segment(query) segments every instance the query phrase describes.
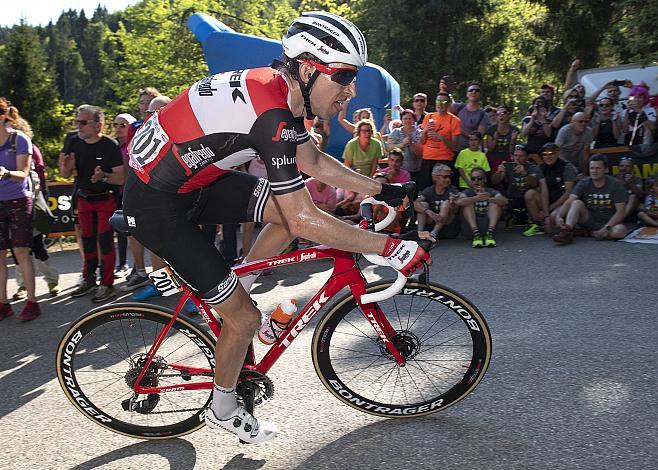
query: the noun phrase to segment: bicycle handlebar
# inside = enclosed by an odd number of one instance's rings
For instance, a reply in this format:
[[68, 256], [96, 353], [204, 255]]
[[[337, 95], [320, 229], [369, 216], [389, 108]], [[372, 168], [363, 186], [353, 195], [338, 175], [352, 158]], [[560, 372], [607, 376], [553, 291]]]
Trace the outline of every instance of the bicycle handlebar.
[[[406, 283], [407, 279], [400, 271], [397, 271], [397, 278], [391, 286], [379, 292], [362, 295], [360, 301], [363, 304], [378, 302], [388, 299], [400, 292]], [[392, 223], [396, 215], [395, 209], [387, 204], [383, 201], [378, 201], [372, 197], [368, 197], [361, 202], [362, 212], [365, 205], [385, 205], [388, 209], [388, 213], [383, 220], [374, 224], [374, 229], [376, 232], [382, 230]], [[377, 265], [391, 267], [383, 256], [374, 254], [364, 254], [364, 257], [370, 262]]]

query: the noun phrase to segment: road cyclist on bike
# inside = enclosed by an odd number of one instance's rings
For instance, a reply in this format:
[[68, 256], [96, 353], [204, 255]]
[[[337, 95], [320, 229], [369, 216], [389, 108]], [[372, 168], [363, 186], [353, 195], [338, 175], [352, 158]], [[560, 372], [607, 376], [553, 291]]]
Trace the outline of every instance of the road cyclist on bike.
[[[296, 236], [352, 252], [382, 254], [391, 266], [407, 276], [431, 259], [415, 240], [406, 240], [362, 230], [338, 220], [315, 207], [297, 169], [328, 184], [367, 194], [396, 207], [405, 195], [401, 187], [378, 183], [349, 169], [330, 156], [319, 151], [311, 141], [303, 125], [303, 118], [331, 119], [356, 93], [355, 80], [358, 69], [367, 63], [367, 45], [359, 28], [341, 17], [323, 12], [308, 12], [293, 21], [282, 41], [285, 56], [268, 67], [221, 73], [199, 80], [161, 110], [150, 116], [134, 136], [130, 150], [131, 171], [124, 192], [124, 217], [134, 237], [162, 258], [220, 314], [224, 324], [215, 350], [216, 370], [212, 404], [205, 414], [207, 426], [229, 430], [247, 444], [271, 440], [278, 431], [275, 424], [254, 418], [237, 402], [235, 389], [245, 355], [262, 318], [247, 293], [256, 276], [246, 276], [239, 281], [225, 260], [199, 229], [199, 224], [260, 222], [266, 225], [245, 261], [249, 262], [277, 254]], [[258, 156], [266, 163], [268, 180], [230, 169]]]

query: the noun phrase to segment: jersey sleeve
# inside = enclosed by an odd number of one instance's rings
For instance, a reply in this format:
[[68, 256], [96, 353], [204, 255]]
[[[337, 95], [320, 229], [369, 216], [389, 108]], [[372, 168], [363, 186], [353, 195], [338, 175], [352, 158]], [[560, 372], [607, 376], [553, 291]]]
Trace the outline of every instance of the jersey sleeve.
[[[290, 110], [282, 108], [273, 108], [262, 113], [255, 121], [249, 136], [253, 147], [257, 152], [265, 164], [269, 182], [275, 195], [281, 195], [294, 192], [305, 187], [296, 163], [296, 148], [298, 144], [298, 128]], [[308, 134], [301, 123], [305, 134], [300, 137], [308, 141]]]
[[589, 181], [589, 178], [585, 178], [576, 184], [571, 193], [571, 194], [575, 195], [579, 198], [581, 198], [586, 189], [587, 186]]

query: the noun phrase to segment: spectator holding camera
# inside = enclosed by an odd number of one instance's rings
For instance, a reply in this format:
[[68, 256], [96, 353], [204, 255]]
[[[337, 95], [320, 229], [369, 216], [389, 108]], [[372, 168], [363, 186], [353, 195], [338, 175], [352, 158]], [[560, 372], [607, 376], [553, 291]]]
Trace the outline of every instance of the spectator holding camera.
[[593, 155], [589, 161], [589, 172], [590, 176], [583, 179], [578, 183], [556, 217], [556, 222], [560, 229], [559, 233], [553, 236], [553, 240], [560, 245], [568, 244], [573, 242], [574, 228], [578, 226], [591, 231], [591, 235], [598, 240], [614, 240], [623, 238], [627, 233], [627, 229], [623, 222], [625, 215], [626, 192], [622, 183], [615, 178], [607, 175], [608, 167], [607, 159], [601, 155]]
[[432, 170], [432, 177], [434, 185], [425, 188], [414, 202], [414, 209], [417, 213], [418, 231], [431, 230], [431, 234], [434, 239], [455, 239], [459, 232], [458, 208], [455, 203], [459, 192], [451, 183], [451, 168], [445, 164], [437, 163]]
[[[606, 98], [610, 100], [612, 104], [612, 108], [611, 109], [613, 118], [617, 117], [621, 120], [625, 111], [625, 107], [619, 100], [621, 94], [620, 87], [622, 86], [631, 88], [633, 83], [629, 80], [613, 80], [606, 83], [601, 87], [592, 93], [590, 97], [591, 101], [600, 103]], [[606, 95], [603, 99], [599, 100], [599, 97], [604, 90], [606, 91]]]
[[522, 122], [522, 129], [521, 133], [526, 136], [527, 141], [526, 146], [527, 150], [532, 154], [538, 153], [542, 146], [549, 141], [552, 134], [552, 129], [550, 121], [548, 117], [548, 105], [544, 98], [541, 96], [534, 99], [533, 102], [530, 115], [525, 117]]
[[634, 160], [630, 157], [626, 156], [621, 158], [618, 164], [619, 171], [615, 176], [623, 185], [627, 195], [627, 199], [625, 209], [625, 216], [624, 220], [628, 220], [636, 211], [644, 195], [642, 179], [634, 174]]
[[7, 251], [12, 249], [20, 267], [27, 292], [28, 299], [22, 311], [16, 318], [20, 321], [32, 321], [41, 314], [35, 293], [35, 276], [29, 252], [33, 237], [32, 216], [33, 207], [32, 192], [29, 184], [32, 150], [31, 140], [22, 132], [11, 128], [12, 123], [20, 118], [18, 110], [5, 99], [0, 97], [0, 321], [14, 314], [7, 298]]
[[458, 147], [461, 130], [461, 123], [459, 118], [448, 111], [451, 104], [450, 95], [446, 92], [439, 92], [436, 101], [436, 112], [426, 115], [422, 126], [421, 143], [423, 147], [423, 158], [417, 186], [422, 189], [432, 184], [431, 172], [435, 164], [440, 162], [452, 168], [455, 152]]
[[602, 148], [618, 146], [620, 138], [622, 134], [622, 122], [621, 115], [613, 111], [614, 103], [612, 99], [607, 97], [600, 100], [598, 106], [598, 113], [593, 119], [592, 135], [595, 142], [594, 148]]
[[585, 107], [585, 102], [575, 90], [567, 96], [565, 105], [551, 122], [552, 132], [557, 132], [562, 128], [570, 123], [573, 117], [576, 113], [584, 111]]
[[[539, 168], [543, 176], [539, 181], [539, 195], [541, 199], [540, 205], [544, 214], [544, 231], [550, 233], [557, 222], [555, 220], [561, 206], [565, 203], [572, 191], [577, 181], [577, 170], [571, 163], [559, 158], [559, 147], [554, 143], [546, 143], [540, 151], [543, 162]], [[534, 204], [538, 204], [535, 200]]]
[[497, 109], [497, 124], [490, 126], [487, 132], [488, 139], [486, 140], [487, 148], [487, 157], [492, 170], [495, 172], [500, 164], [508, 160], [513, 151], [520, 130], [515, 126], [510, 124], [511, 112], [510, 108], [500, 105]]
[[582, 174], [586, 173], [588, 160], [590, 153], [590, 148], [593, 138], [593, 134], [592, 130], [588, 125], [589, 120], [587, 116], [584, 112], [577, 112], [573, 117], [570, 123], [560, 129], [555, 140], [556, 145], [560, 148], [560, 157], [574, 165]]
[[495, 233], [497, 224], [500, 219], [502, 212], [508, 201], [500, 192], [492, 188], [487, 187], [487, 180], [486, 171], [481, 168], [472, 168], [470, 178], [473, 187], [461, 192], [455, 203], [462, 209], [462, 215], [472, 234], [472, 248], [496, 247]]
[[471, 188], [471, 182], [469, 178], [472, 169], [477, 167], [482, 168], [489, 172], [490, 168], [486, 155], [480, 150], [482, 145], [482, 138], [480, 133], [476, 131], [469, 136], [469, 148], [460, 151], [455, 162], [455, 168], [459, 174], [459, 187], [461, 190]]

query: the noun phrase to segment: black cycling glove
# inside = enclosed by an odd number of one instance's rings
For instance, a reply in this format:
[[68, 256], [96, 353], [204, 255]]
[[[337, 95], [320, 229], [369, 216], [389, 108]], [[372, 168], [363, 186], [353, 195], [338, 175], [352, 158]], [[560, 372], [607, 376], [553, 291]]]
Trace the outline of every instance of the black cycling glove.
[[396, 207], [402, 204], [403, 200], [406, 195], [406, 191], [402, 186], [395, 184], [389, 184], [383, 183], [381, 193], [373, 196], [376, 200], [384, 202], [390, 206]]

